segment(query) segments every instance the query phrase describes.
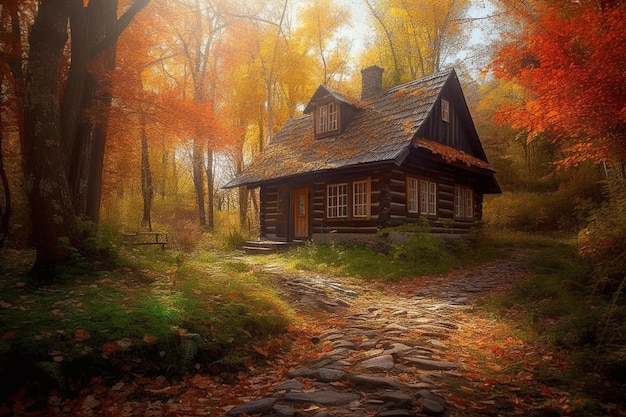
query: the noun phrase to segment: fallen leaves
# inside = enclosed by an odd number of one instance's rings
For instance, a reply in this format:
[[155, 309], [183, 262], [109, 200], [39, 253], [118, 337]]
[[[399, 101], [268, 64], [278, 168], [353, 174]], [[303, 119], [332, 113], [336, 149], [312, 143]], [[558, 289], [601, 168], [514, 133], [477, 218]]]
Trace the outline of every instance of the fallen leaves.
[[86, 330], [81, 328], [82, 329], [77, 329], [75, 332], [75, 339], [78, 341], [85, 341], [91, 339], [91, 337], [90, 333]]
[[3, 334], [2, 339], [3, 340], [7, 341], [16, 339], [18, 337], [18, 333], [15, 331], [8, 331]]

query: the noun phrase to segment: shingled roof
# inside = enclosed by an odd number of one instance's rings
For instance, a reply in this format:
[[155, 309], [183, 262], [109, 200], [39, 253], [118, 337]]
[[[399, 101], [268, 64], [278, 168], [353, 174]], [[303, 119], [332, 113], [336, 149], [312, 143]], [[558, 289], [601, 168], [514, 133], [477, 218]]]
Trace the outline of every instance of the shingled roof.
[[[441, 156], [448, 162], [454, 161], [484, 169], [491, 169], [487, 162], [460, 150], [428, 140], [416, 138], [416, 133], [429, 115], [448, 79], [456, 76], [454, 70], [447, 70], [394, 87], [366, 99], [347, 101], [360, 110], [343, 133], [319, 139], [314, 138], [313, 112], [289, 120], [268, 145], [262, 154], [257, 156], [245, 170], [224, 187], [228, 188], [245, 185], [254, 187], [265, 181], [328, 170], [382, 162], [393, 162], [399, 165], [412, 147], [424, 149]], [[339, 95], [331, 89], [326, 89], [329, 94]], [[342, 102], [347, 99], [341, 96]]]

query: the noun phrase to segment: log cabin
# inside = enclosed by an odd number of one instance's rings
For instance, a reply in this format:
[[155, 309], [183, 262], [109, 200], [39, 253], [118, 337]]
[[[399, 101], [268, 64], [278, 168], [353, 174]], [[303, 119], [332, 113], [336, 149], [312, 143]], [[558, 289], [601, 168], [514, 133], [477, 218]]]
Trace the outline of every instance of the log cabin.
[[260, 188], [260, 239], [288, 242], [303, 240], [325, 241], [332, 234], [333, 240], [363, 238], [386, 228], [414, 222], [429, 222], [432, 232], [460, 234], [480, 226], [482, 214], [483, 195], [501, 191], [478, 136], [456, 73], [453, 69], [433, 74], [387, 89], [382, 88], [383, 68], [372, 66], [362, 70], [362, 90], [360, 99], [350, 99], [328, 87], [321, 85], [316, 91], [300, 116], [290, 119], [260, 154], [238, 175], [224, 187]]

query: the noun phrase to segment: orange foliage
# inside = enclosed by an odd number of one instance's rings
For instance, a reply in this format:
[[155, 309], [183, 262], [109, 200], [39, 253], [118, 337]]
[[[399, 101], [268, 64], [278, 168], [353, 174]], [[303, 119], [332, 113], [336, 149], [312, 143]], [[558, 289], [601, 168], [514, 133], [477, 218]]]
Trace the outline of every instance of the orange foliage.
[[503, 79], [517, 81], [525, 87], [528, 93], [523, 103], [501, 109], [496, 119], [499, 124], [508, 124], [512, 127], [527, 132], [529, 142], [539, 135], [545, 135], [560, 145], [565, 154], [560, 163], [564, 166], [573, 166], [585, 160], [597, 162], [626, 157], [626, 76], [623, 65], [623, 58], [626, 54], [626, 6], [613, 2], [576, 2], [562, 1], [557, 2], [534, 21], [530, 21], [527, 34], [511, 37], [511, 42], [501, 49], [493, 65], [495, 75]]

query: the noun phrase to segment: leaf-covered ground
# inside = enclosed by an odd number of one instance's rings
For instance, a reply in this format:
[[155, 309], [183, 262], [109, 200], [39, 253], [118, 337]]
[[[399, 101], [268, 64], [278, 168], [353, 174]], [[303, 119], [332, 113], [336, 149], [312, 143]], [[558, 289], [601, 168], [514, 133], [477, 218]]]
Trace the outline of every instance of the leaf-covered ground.
[[[529, 270], [500, 270], [484, 265], [439, 276], [417, 278], [395, 283], [372, 281], [358, 283], [361, 295], [348, 309], [314, 311], [307, 302], [294, 304], [297, 310], [285, 334], [267, 339], [264, 343], [251, 346], [254, 353], [237, 368], [218, 363], [209, 366], [197, 358], [195, 370], [167, 377], [153, 373], [153, 368], [144, 364], [151, 358], [138, 356], [127, 363], [128, 372], [124, 374], [109, 372], [105, 368], [91, 375], [81, 388], [69, 394], [58, 388], [49, 389], [40, 379], [27, 379], [16, 393], [2, 399], [0, 416], [89, 416], [221, 416], [239, 404], [269, 395], [276, 384], [287, 379], [289, 372], [325, 354], [329, 347], [319, 343], [319, 335], [330, 329], [340, 331], [350, 325], [345, 315], [357, 310], [368, 311], [373, 301], [391, 306], [399, 306], [407, 300], [447, 291], [462, 273], [468, 279], [482, 279], [486, 277], [494, 283], [488, 288], [467, 293], [474, 308], [456, 311], [449, 319], [454, 320], [458, 329], [446, 342], [446, 358], [433, 357], [462, 363], [462, 373], [442, 382], [450, 416], [522, 415], [569, 415], [576, 416], [595, 415], [626, 416], [623, 387], [599, 373], [580, 378], [565, 358], [565, 352], [556, 351], [524, 334], [529, 328], [514, 308], [509, 309], [506, 317], [495, 317], [482, 308], [479, 300], [491, 293], [505, 293], [515, 283], [528, 278]], [[149, 350], [157, 341], [151, 330], [128, 338], [118, 334], [107, 343], [91, 346], [89, 342], [99, 337], [80, 327], [70, 332], [52, 327], [49, 332], [61, 332], [73, 350], [88, 355], [96, 351], [100, 359], [114, 358], [124, 350], [124, 340]], [[50, 319], [67, 314], [67, 309], [86, 302], [84, 291], [67, 295], [67, 306], [50, 306]], [[124, 288], [125, 298], [110, 300], [124, 303], [134, 299], [142, 286], [138, 280], [130, 280]], [[69, 351], [48, 351], [50, 363], [65, 361]], [[9, 343], [22, 335], [19, 330], [2, 334], [3, 343]], [[243, 271], [254, 267], [255, 257], [237, 261]], [[304, 415], [314, 415], [321, 407], [313, 404], [301, 410]], [[16, 308], [16, 299], [0, 304], [0, 309]], [[26, 308], [35, 300], [23, 296], [19, 301]], [[303, 390], [314, 389], [314, 380], [307, 380]], [[102, 277], [100, 284], [111, 284]], [[288, 299], [288, 292], [277, 292]], [[282, 274], [279, 267], [272, 274]], [[411, 380], [411, 375], [400, 375]]]

